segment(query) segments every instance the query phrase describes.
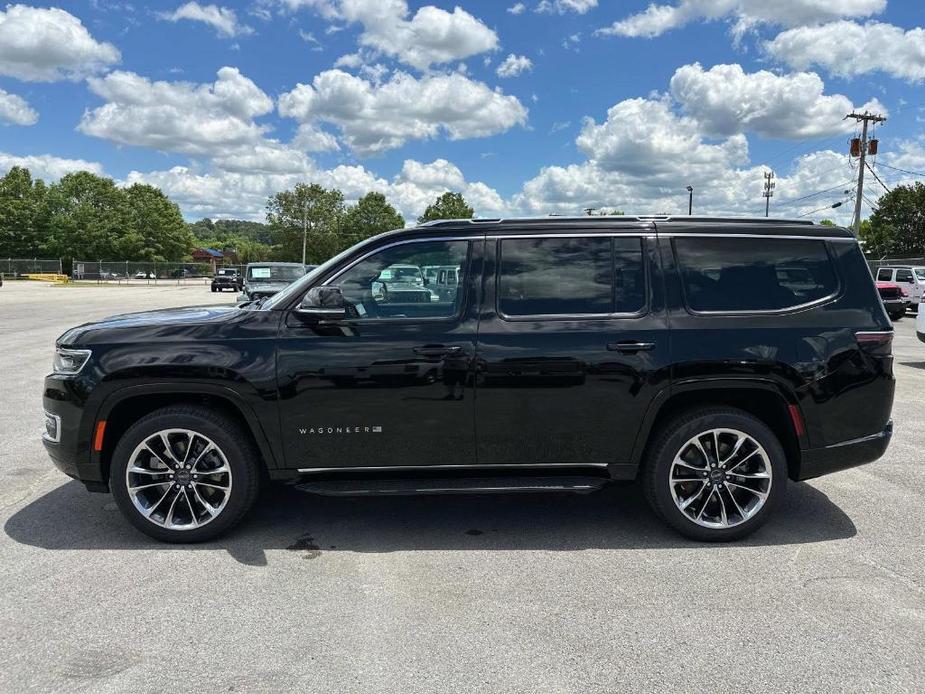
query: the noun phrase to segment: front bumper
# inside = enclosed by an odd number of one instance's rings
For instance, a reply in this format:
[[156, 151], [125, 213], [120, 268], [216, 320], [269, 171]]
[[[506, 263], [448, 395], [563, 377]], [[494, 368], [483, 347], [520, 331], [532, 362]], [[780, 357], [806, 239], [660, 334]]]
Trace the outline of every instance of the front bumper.
[[42, 442], [55, 467], [70, 477], [82, 481], [89, 487], [98, 487], [106, 483], [98, 455], [91, 454], [90, 427], [83, 419], [85, 410], [83, 401], [75, 391], [74, 382], [66, 377], [51, 375], [45, 378], [43, 397], [43, 407], [47, 417], [52, 417], [58, 426], [54, 436], [48, 427], [42, 437]]
[[893, 429], [893, 424], [891, 419], [882, 432], [825, 447], [803, 451], [799, 480], [806, 480], [872, 462], [883, 456], [891, 440]]

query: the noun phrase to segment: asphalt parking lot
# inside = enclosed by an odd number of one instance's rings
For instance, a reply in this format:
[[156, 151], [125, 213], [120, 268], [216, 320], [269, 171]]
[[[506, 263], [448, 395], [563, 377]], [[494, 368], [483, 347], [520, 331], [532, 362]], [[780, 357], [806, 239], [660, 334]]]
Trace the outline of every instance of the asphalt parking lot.
[[894, 347], [897, 381], [894, 439], [886, 457], [876, 463], [789, 488], [788, 504], [766, 527], [744, 542], [723, 546], [691, 544], [657, 523], [635, 487], [614, 487], [590, 496], [433, 497], [359, 500], [310, 497], [290, 489], [271, 489], [240, 528], [210, 545], [159, 545], [128, 526], [108, 495], [91, 494], [53, 469], [40, 442], [42, 378], [49, 369], [54, 338], [72, 325], [123, 311], [234, 301], [234, 294], [212, 295], [207, 286], [58, 287], [11, 281], [0, 289], [0, 681], [0, 691], [212, 691], [409, 692], [824, 691], [920, 691], [925, 673], [925, 346], [915, 338], [914, 316], [897, 321]]

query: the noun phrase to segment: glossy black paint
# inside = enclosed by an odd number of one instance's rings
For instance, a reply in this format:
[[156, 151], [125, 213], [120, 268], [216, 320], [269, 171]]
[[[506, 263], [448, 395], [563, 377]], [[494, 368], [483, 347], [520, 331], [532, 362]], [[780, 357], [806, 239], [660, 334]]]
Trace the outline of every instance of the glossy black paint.
[[[599, 465], [618, 478], [633, 478], [653, 427], [674, 408], [695, 403], [734, 402], [769, 418], [791, 457], [791, 476], [801, 478], [876, 459], [887, 445], [894, 384], [891, 356], [859, 346], [855, 332], [892, 329], [855, 240], [844, 230], [788, 223], [548, 218], [497, 223], [449, 222], [386, 234], [357, 246], [266, 307], [177, 309], [119, 316], [68, 331], [58, 341], [59, 345], [93, 350], [89, 364], [75, 377], [53, 375], [46, 378], [44, 407], [62, 418], [62, 442], [45, 444], [56, 464], [68, 474], [92, 484], [104, 482], [116, 434], [107, 434], [101, 454], [90, 450], [95, 424], [152, 401], [203, 400], [224, 405], [252, 432], [272, 477], [298, 478], [300, 469], [346, 470], [353, 467], [516, 466]], [[498, 238], [514, 235], [588, 235], [599, 233], [642, 238], [648, 283], [648, 304], [638, 315], [512, 320], [498, 314], [495, 295]], [[811, 307], [763, 314], [699, 315], [686, 308], [672, 239], [679, 234], [790, 236], [824, 238], [840, 278], [837, 294]], [[470, 248], [462, 308], [454, 319], [326, 320], [297, 313], [302, 296], [363, 256], [390, 244], [436, 238], [469, 239]], [[806, 432], [799, 433], [791, 418], [791, 409], [800, 416]]]

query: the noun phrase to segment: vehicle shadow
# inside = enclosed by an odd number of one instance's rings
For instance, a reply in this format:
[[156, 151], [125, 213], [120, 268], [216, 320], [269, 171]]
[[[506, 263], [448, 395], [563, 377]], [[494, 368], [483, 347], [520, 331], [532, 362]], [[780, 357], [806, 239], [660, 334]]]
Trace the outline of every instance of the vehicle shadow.
[[[328, 552], [384, 552], [427, 550], [528, 550], [569, 551], [585, 549], [665, 549], [699, 547], [661, 524], [647, 507], [637, 485], [613, 486], [589, 495], [545, 494], [343, 498], [310, 495], [290, 487], [274, 486], [266, 491], [253, 511], [238, 528], [210, 543], [191, 545], [160, 544], [139, 533], [122, 518], [109, 495], [88, 494], [78, 482], [68, 482], [30, 503], [8, 519], [3, 530], [16, 542], [51, 550], [222, 549], [241, 563], [256, 566], [267, 565], [265, 550], [287, 549], [312, 560]], [[766, 526], [740, 543], [749, 546], [801, 544], [850, 538], [857, 533], [852, 520], [822, 492], [806, 483], [791, 483], [786, 503]]]

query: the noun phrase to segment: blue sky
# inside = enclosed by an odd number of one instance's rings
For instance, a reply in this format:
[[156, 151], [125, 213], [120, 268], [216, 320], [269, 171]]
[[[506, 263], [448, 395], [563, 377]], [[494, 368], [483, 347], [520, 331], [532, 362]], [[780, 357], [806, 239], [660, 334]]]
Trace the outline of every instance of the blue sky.
[[[841, 119], [853, 107], [888, 114], [875, 166], [887, 185], [924, 178], [897, 171], [925, 171], [925, 13], [919, 0], [658, 0], [650, 7], [648, 1], [568, 0], [417, 2], [402, 0], [261, 0], [219, 3], [165, 2], [152, 5], [98, 0], [0, 7], [0, 173], [18, 163], [49, 179], [87, 167], [126, 183], [143, 180], [163, 187], [191, 219], [202, 216], [262, 218], [266, 195], [304, 180], [339, 186], [350, 200], [371, 189], [383, 191], [409, 220], [444, 189], [462, 190], [482, 216], [579, 212], [584, 206], [617, 208], [634, 213], [686, 212], [686, 184], [694, 185], [697, 212], [763, 214], [762, 173], [771, 167], [778, 178], [772, 207], [780, 214], [848, 219], [848, 209], [812, 211], [846, 198], [856, 173], [845, 153], [854, 127]], [[871, 180], [866, 190], [872, 204], [883, 189]]]

